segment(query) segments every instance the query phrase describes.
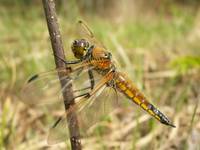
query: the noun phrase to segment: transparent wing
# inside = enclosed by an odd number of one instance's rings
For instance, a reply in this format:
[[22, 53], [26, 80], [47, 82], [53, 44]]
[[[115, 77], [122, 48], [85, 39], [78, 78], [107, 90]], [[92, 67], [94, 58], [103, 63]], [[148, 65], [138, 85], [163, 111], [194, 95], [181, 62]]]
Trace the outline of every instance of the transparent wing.
[[[111, 123], [113, 120], [113, 115], [115, 115], [115, 117], [120, 117], [117, 119], [119, 119], [123, 116], [129, 116], [126, 118], [132, 118], [135, 114], [130, 112], [133, 112], [134, 107], [133, 106], [134, 104], [129, 101], [122, 95], [118, 93], [117, 94], [114, 88], [103, 86], [100, 90], [99, 88], [99, 93], [93, 96], [88, 99], [84, 98], [77, 100], [75, 105], [71, 109], [67, 111], [67, 114], [71, 113], [72, 111], [75, 112], [78, 120], [80, 133], [82, 138], [90, 137], [94, 136], [95, 137], [100, 134], [102, 135], [104, 134], [108, 134], [110, 130]], [[73, 121], [74, 123], [73, 117], [66, 119], [66, 113], [62, 113], [64, 114], [59, 118], [57, 120], [50, 129], [49, 132], [47, 140], [49, 145], [58, 144], [58, 143], [66, 141], [70, 139], [70, 135], [68, 129], [68, 125], [70, 124], [74, 124]], [[127, 123], [131, 123], [132, 120], [124, 120], [125, 125], [127, 125]], [[72, 134], [71, 137], [73, 136]]]
[[[65, 68], [61, 68], [42, 73], [38, 74], [35, 75], [28, 79], [24, 85], [21, 91], [21, 101], [25, 103], [26, 104], [33, 106], [37, 106], [46, 104], [50, 104], [54, 102], [57, 102], [62, 96], [62, 91], [66, 89], [72, 82], [74, 85], [78, 85], [74, 83], [76, 82], [80, 83], [79, 84], [79, 88], [88, 86], [89, 82], [87, 73], [89, 69], [92, 69], [92, 67], [81, 65], [74, 67], [68, 75], [68, 76], [64, 74], [66, 74], [66, 70]], [[61, 88], [60, 84], [60, 80], [66, 80], [66, 83], [62, 89]], [[60, 79], [58, 77], [58, 73], [63, 74], [65, 75]]]
[[[76, 113], [78, 118], [79, 125], [81, 134], [84, 137], [89, 134], [86, 132], [90, 130], [87, 130], [92, 127], [92, 124], [96, 126], [98, 122], [107, 118], [109, 113], [115, 109], [112, 109], [117, 107], [117, 102], [115, 98], [116, 98], [116, 93], [113, 89], [108, 87], [105, 83], [109, 81], [111, 79], [107, 78], [106, 80], [101, 79], [100, 81], [96, 83], [96, 85], [93, 90], [92, 89], [90, 93], [91, 95], [89, 98], [85, 97], [76, 99], [75, 102], [74, 106], [70, 109], [65, 112], [68, 114], [72, 112], [72, 111]], [[68, 121], [66, 121], [66, 114], [64, 113], [53, 126], [50, 130], [48, 138], [48, 144], [55, 144], [63, 141], [67, 141], [65, 140], [70, 138], [69, 133], [67, 128], [68, 124], [73, 124], [74, 120], [73, 121], [73, 117], [71, 118], [68, 117]]]
[[108, 114], [115, 109], [119, 105], [115, 105], [119, 102], [116, 97], [116, 92], [111, 88], [107, 87], [106, 83], [112, 79], [104, 76], [103, 77], [94, 71], [93, 70], [94, 76], [95, 86], [93, 90], [86, 87], [90, 87], [90, 83], [91, 81], [88, 77], [87, 73], [89, 69], [94, 69], [91, 67], [84, 68], [81, 64], [81, 67], [78, 67], [69, 74], [70, 78], [69, 80], [65, 75], [62, 80], [66, 79], [70, 81], [68, 83], [73, 83], [73, 89], [75, 97], [83, 94], [89, 92], [91, 96], [88, 98], [83, 96], [75, 98], [75, 105], [70, 109], [65, 111], [64, 108], [63, 101], [57, 101], [61, 96], [62, 91], [68, 86], [66, 83], [65, 88], [61, 89], [59, 80], [56, 73], [65, 73], [65, 69], [59, 69], [40, 74], [35, 75], [30, 78], [25, 85], [22, 91], [25, 99], [23, 100], [26, 104], [38, 106], [38, 105], [49, 104], [55, 104], [47, 111], [49, 116], [59, 111], [60, 112], [56, 114], [64, 114], [62, 115], [55, 115], [60, 116], [51, 128], [49, 132], [48, 139], [48, 144], [55, 144], [69, 139], [69, 135], [67, 127], [68, 125], [73, 123], [73, 118], [68, 118], [68, 122], [66, 119], [66, 113], [68, 114], [73, 112], [77, 114], [81, 132], [84, 137], [91, 128], [90, 133], [94, 133], [98, 127], [98, 123], [100, 120], [105, 121], [105, 119], [109, 122]]
[[[86, 111], [87, 113], [79, 113], [80, 112], [84, 112], [80, 110], [88, 110], [94, 106], [95, 98], [99, 96], [106, 86], [106, 82], [110, 80], [107, 78], [105, 78], [98, 74], [93, 71], [94, 75], [95, 88], [92, 91], [90, 88], [91, 79], [88, 78], [88, 70], [92, 70], [94, 68], [89, 66], [83, 65], [81, 65], [75, 69], [73, 68], [71, 73], [69, 73], [69, 77], [65, 76], [60, 80], [68, 80], [68, 81], [62, 90], [60, 86], [60, 81], [58, 78], [58, 73], [66, 73], [66, 68], [53, 70], [39, 74], [37, 74], [28, 79], [24, 86], [22, 90], [22, 101], [27, 104], [33, 106], [47, 106], [46, 104], [55, 104], [48, 106], [48, 110], [45, 113], [50, 116], [53, 114], [63, 114], [50, 130], [49, 135], [48, 142], [49, 144], [56, 143], [62, 141], [68, 137], [68, 133], [63, 134], [63, 127], [67, 128], [66, 127], [66, 123], [64, 106], [63, 101], [59, 101], [59, 98], [61, 98], [62, 91], [66, 89], [72, 82], [74, 94], [76, 98], [75, 101], [75, 105], [70, 110], [66, 110], [67, 114], [73, 110], [73, 112], [78, 113], [78, 116], [80, 119], [81, 129], [85, 130], [94, 120], [98, 120], [98, 117], [88, 116], [88, 114], [94, 114], [96, 107], [90, 111]], [[77, 96], [82, 95], [85, 93], [90, 93], [91, 96], [88, 98], [84, 97], [79, 97]], [[68, 123], [72, 123], [74, 119], [70, 118], [72, 119], [68, 119]], [[100, 98], [98, 101], [100, 102]], [[101, 110], [101, 108], [98, 109]]]
[[90, 109], [86, 107], [94, 102], [94, 96], [93, 96], [89, 98], [79, 98], [71, 108], [64, 113], [63, 114], [63, 115], [58, 118], [51, 128], [50, 128], [48, 137], [47, 139], [47, 143], [50, 145], [56, 144], [70, 139], [70, 136], [73, 137], [73, 135], [70, 135], [69, 132], [68, 128], [69, 124], [74, 124], [74, 120], [73, 116], [68, 117], [68, 119], [67, 120], [67, 115], [70, 114], [76, 114], [78, 120], [79, 126], [79, 128], [81, 132], [85, 130], [87, 128], [83, 126], [83, 124], [88, 118], [84, 115], [83, 114], [85, 110]]
[[93, 33], [89, 27], [88, 27], [86, 23], [81, 20], [79, 20], [77, 24], [77, 29], [78, 35], [80, 35], [79, 39], [80, 38], [83, 38], [88, 40], [90, 43], [94, 45], [105, 49], [106, 51], [106, 48], [100, 40], [96, 39], [95, 35]]

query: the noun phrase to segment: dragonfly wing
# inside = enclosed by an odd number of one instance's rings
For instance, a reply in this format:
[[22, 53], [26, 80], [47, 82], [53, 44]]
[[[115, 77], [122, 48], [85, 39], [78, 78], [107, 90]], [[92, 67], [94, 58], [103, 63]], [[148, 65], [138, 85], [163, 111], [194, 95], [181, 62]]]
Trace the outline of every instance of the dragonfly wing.
[[[63, 89], [64, 90], [72, 83], [80, 80], [77, 79], [84, 77], [84, 80], [87, 81], [87, 73], [89, 69], [92, 69], [92, 67], [82, 65], [84, 66], [82, 67], [83, 66], [76, 67], [67, 75], [66, 70], [65, 68], [61, 68], [53, 70], [39, 74], [37, 74], [28, 79], [26, 83], [24, 85], [21, 91], [21, 101], [25, 103], [26, 104], [33, 106], [38, 106], [46, 104], [50, 104], [54, 102], [57, 102], [61, 97]], [[62, 89], [61, 90], [60, 81], [65, 80], [66, 80], [66, 83]], [[66, 75], [65, 75], [59, 79], [58, 77], [58, 73], [66, 74]], [[79, 84], [81, 84], [80, 81]]]
[[52, 145], [65, 141], [69, 139], [68, 136], [69, 138], [69, 131], [67, 127], [68, 125], [66, 118], [66, 114], [64, 113], [63, 115], [59, 117], [50, 129], [48, 134], [47, 141], [48, 145]]
[[80, 20], [79, 20], [77, 24], [77, 32], [78, 32], [77, 34], [81, 36], [77, 38], [80, 38], [87, 39], [90, 43], [96, 46], [106, 49], [106, 48], [100, 40], [97, 40], [95, 36], [91, 30], [84, 21]]
[[82, 130], [86, 129], [81, 125], [82, 122], [80, 121], [85, 120], [81, 117], [83, 117], [82, 113], [85, 111], [81, 111], [87, 109], [86, 106], [90, 104], [92, 102], [93, 98], [92, 97], [90, 98], [76, 98], [79, 100], [76, 100], [75, 104], [69, 109], [64, 113], [63, 114], [62, 116], [58, 118], [51, 128], [50, 128], [47, 140], [47, 143], [50, 145], [56, 144], [62, 142], [71, 139], [69, 138], [75, 136], [73, 135], [70, 136], [69, 132], [68, 127], [70, 124], [73, 125], [75, 120], [74, 119], [73, 115], [67, 117], [68, 113], [69, 114], [75, 113], [77, 117], [81, 131]]
[[[73, 115], [67, 117], [67, 114], [75, 113], [77, 117], [79, 125], [81, 132], [86, 130], [88, 128], [83, 124], [87, 122], [86, 121], [90, 122], [89, 117], [91, 116], [85, 116], [85, 115], [84, 111], [90, 108], [88, 106], [92, 104], [95, 98], [95, 96], [94, 95], [89, 98], [77, 98], [77, 100], [75, 100], [75, 104], [69, 109], [60, 117], [59, 117], [50, 129], [49, 132], [47, 140], [47, 143], [50, 145], [56, 144], [64, 141], [69, 140], [70, 136], [68, 128], [69, 124], [74, 124], [74, 119]], [[75, 135], [71, 135], [72, 138]]]
[[[109, 125], [113, 118], [112, 117], [112, 111], [116, 117], [132, 118], [135, 116], [134, 111], [134, 104], [127, 100], [125, 96], [119, 93], [116, 93], [115, 89], [111, 87], [103, 86], [96, 94], [87, 99], [88, 98], [79, 98], [71, 109], [68, 110], [59, 118], [57, 120], [51, 128], [50, 127], [49, 134], [47, 140], [49, 145], [58, 144], [58, 143], [66, 141], [70, 139], [70, 135], [68, 129], [68, 125], [73, 123], [74, 122], [73, 117], [69, 117], [67, 122], [66, 116], [66, 112], [68, 115], [71, 111], [75, 112], [78, 120], [79, 125], [79, 129], [82, 137], [92, 136], [94, 135], [95, 136], [97, 132], [103, 134], [104, 130], [106, 134], [106, 132], [109, 131]], [[124, 120], [124, 122], [132, 123], [131, 122], [132, 120]], [[72, 134], [71, 137], [73, 136]]]
[[[110, 77], [109, 76], [105, 76], [98, 82], [96, 84], [93, 90], [92, 89], [89, 93], [90, 96], [88, 97], [82, 96], [84, 97], [79, 97], [76, 99], [75, 100], [75, 104], [70, 107], [66, 112], [68, 114], [72, 112], [75, 112], [77, 115], [80, 128], [81, 132], [84, 136], [85, 135], [85, 131], [89, 128], [89, 126], [96, 122], [100, 119], [100, 115], [98, 115], [103, 113], [101, 112], [104, 112], [103, 108], [101, 104], [103, 104], [100, 98], [102, 98], [100, 95], [106, 91], [105, 89], [107, 88], [106, 84], [110, 79]], [[55, 144], [64, 141], [70, 137], [69, 134], [68, 130], [66, 128], [68, 125], [69, 124], [74, 124], [74, 118], [69, 116], [68, 115], [67, 123], [66, 120], [66, 114], [65, 114], [60, 118], [58, 120], [49, 131], [48, 142], [50, 144]], [[63, 133], [63, 128], [65, 128], [66, 130], [67, 131]], [[107, 97], [106, 100], [108, 100]]]

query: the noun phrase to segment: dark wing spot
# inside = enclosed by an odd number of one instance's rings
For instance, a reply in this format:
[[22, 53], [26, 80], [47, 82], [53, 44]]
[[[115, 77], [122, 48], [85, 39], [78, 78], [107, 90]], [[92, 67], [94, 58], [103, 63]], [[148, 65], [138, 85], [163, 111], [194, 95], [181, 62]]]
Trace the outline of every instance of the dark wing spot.
[[28, 81], [28, 83], [29, 83], [38, 78], [40, 76], [37, 74], [33, 75]]
[[79, 20], [78, 23], [82, 23], [82, 20]]
[[57, 121], [53, 124], [52, 128], [55, 128], [62, 119], [62, 117], [59, 117]]

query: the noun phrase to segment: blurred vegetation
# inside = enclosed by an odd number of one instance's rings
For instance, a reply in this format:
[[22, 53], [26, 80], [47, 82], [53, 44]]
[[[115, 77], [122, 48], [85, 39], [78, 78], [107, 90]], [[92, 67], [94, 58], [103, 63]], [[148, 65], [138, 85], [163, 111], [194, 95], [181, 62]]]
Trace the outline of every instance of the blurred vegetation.
[[[176, 129], [170, 129], [149, 118], [145, 121], [141, 121], [146, 115], [136, 106], [132, 116], [121, 114], [122, 118], [130, 118], [130, 124], [136, 124], [128, 134], [119, 142], [115, 136], [113, 141], [107, 139], [101, 135], [100, 130], [96, 136], [95, 140], [84, 140], [83, 145], [86, 150], [96, 145], [100, 149], [118, 148], [125, 149], [193, 149], [195, 150], [200, 149], [200, 118], [199, 97], [200, 85], [200, 0], [149, 0], [151, 1], [143, 0], [139, 1], [133, 0], [108, 0], [110, 1], [102, 0], [97, 1], [91, 0], [56, 0], [60, 25], [65, 48], [68, 59], [74, 59], [70, 49], [70, 45], [75, 36], [75, 25], [77, 20], [81, 19], [85, 20], [95, 34], [113, 54], [119, 65], [133, 80], [155, 104], [171, 118], [177, 127]], [[46, 71], [54, 68], [54, 63], [44, 15], [41, 0], [29, 1], [31, 0], [1, 0], [0, 3], [0, 101], [0, 149], [26, 149], [28, 145], [34, 149], [41, 149], [45, 147], [45, 144], [40, 142], [45, 136], [44, 131], [53, 119], [45, 116], [43, 111], [38, 112], [33, 109], [29, 109], [19, 101], [19, 92], [27, 77], [37, 72]], [[109, 135], [115, 135], [121, 122], [114, 122], [109, 127], [110, 131]], [[43, 125], [40, 123], [47, 123]]]

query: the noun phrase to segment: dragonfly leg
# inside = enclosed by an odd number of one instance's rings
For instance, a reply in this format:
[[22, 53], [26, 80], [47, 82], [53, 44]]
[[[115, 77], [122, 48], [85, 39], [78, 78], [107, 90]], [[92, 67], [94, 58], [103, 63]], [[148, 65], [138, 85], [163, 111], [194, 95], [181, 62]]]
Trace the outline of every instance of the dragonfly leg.
[[[89, 77], [91, 86], [90, 85], [91, 91], [93, 89], [95, 84], [94, 77], [92, 70], [93, 69], [89, 69], [88, 72]], [[78, 72], [76, 76], [78, 77], [81, 73], [83, 70], [83, 68], [81, 68]]]
[[116, 83], [114, 83], [113, 88], [116, 94], [116, 101], [118, 106], [119, 102], [119, 94], [118, 96], [119, 92], [118, 94], [117, 89]]
[[54, 53], [55, 56], [67, 65], [72, 64], [76, 64], [81, 62], [83, 60], [79, 60], [67, 61], [65, 60], [59, 56], [55, 54]]
[[79, 92], [89, 89], [91, 89], [91, 86], [86, 87], [81, 89], [75, 90], [72, 92]]
[[76, 80], [82, 72], [83, 70], [83, 68], [79, 68], [81, 69], [77, 72], [76, 76]]
[[89, 69], [88, 71], [89, 79], [90, 77], [91, 90], [93, 89], [95, 84], [94, 77], [93, 73], [91, 69]]
[[90, 93], [86, 92], [88, 93], [81, 94], [77, 96], [74, 97], [74, 99], [81, 97], [88, 98], [86, 97], [90, 97]]

